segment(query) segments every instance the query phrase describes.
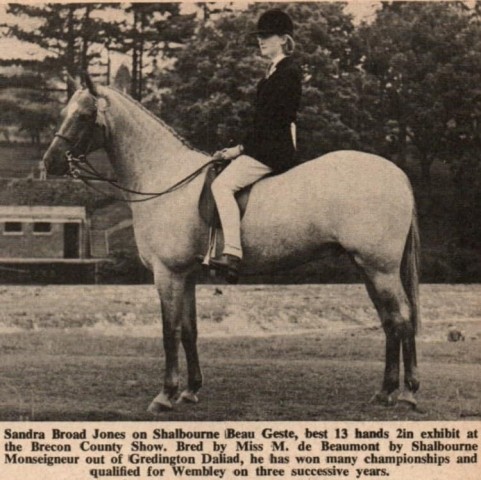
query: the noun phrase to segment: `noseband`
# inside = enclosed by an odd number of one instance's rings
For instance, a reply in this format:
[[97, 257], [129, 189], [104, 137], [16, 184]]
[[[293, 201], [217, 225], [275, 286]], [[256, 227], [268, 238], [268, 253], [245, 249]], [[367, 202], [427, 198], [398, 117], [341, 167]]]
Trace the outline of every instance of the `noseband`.
[[[92, 144], [92, 135], [97, 121], [95, 120], [87, 126], [86, 129], [77, 141], [62, 133], [56, 132], [53, 136], [59, 138], [68, 144], [72, 149], [67, 151], [65, 154], [68, 165], [68, 174], [75, 179], [81, 179], [81, 165], [88, 163], [86, 158]], [[83, 153], [76, 155], [75, 153], [85, 137], [88, 137]], [[96, 108], [93, 118], [97, 118], [98, 112]]]
[[57, 137], [63, 140], [72, 145], [75, 145], [75, 142], [70, 138], [64, 135], [59, 133], [60, 132], [56, 132], [54, 135], [54, 137]]

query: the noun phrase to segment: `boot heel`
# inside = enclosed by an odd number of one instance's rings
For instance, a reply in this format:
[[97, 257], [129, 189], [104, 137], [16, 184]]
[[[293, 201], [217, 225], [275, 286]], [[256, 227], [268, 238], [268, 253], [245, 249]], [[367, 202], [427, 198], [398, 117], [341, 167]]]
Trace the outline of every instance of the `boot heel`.
[[226, 281], [230, 284], [237, 284], [239, 280], [239, 276], [237, 271], [229, 269], [225, 272], [225, 277]]

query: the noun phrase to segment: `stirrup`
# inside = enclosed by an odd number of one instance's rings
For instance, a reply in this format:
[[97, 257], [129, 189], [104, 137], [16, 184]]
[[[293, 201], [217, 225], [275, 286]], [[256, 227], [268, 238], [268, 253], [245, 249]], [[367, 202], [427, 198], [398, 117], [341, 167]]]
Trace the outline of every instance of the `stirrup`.
[[217, 239], [217, 229], [214, 227], [209, 227], [209, 235], [208, 246], [207, 251], [205, 255], [196, 255], [196, 259], [202, 266], [206, 267], [210, 267], [210, 261], [215, 255], [215, 251]]

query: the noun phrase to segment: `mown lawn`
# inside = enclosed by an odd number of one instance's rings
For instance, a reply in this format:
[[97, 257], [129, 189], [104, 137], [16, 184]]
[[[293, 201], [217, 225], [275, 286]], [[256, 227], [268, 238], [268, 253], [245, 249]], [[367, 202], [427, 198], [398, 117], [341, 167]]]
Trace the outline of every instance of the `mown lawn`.
[[[159, 420], [439, 420], [479, 419], [481, 415], [481, 330], [479, 298], [480, 286], [422, 286], [424, 327], [417, 341], [422, 384], [418, 398], [422, 412], [417, 412], [402, 406], [384, 407], [367, 403], [380, 384], [383, 370], [384, 337], [361, 285], [318, 285], [289, 287], [222, 287], [222, 295], [216, 295], [214, 286], [198, 287], [200, 341], [199, 348], [204, 374], [204, 384], [198, 405], [180, 405], [173, 411], [158, 416]], [[151, 287], [52, 287], [7, 287], [0, 289], [4, 308], [0, 320], [4, 326], [0, 334], [0, 420], [148, 420], [153, 418], [144, 410], [160, 389], [163, 370], [163, 354], [155, 293]], [[447, 343], [446, 336], [450, 324], [456, 324], [464, 333], [465, 341]]]

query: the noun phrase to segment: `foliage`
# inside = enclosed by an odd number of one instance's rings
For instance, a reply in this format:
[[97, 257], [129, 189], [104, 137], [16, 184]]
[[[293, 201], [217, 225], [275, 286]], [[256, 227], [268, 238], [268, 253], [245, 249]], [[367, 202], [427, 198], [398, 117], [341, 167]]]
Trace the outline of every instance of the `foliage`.
[[479, 86], [481, 79], [481, 40], [479, 24], [473, 23], [470, 10], [458, 2], [431, 2], [424, 4], [417, 2], [384, 2], [373, 23], [361, 27], [357, 33], [358, 42], [364, 52], [363, 67], [377, 82], [378, 94], [375, 102], [367, 104], [380, 125], [389, 125], [387, 140], [395, 144], [395, 149], [400, 156], [402, 164], [406, 159], [408, 142], [415, 146], [424, 181], [429, 184], [431, 166], [434, 160], [441, 157], [446, 151], [446, 143], [453, 120], [461, 116], [468, 119], [472, 113], [472, 99], [480, 93]]
[[132, 82], [130, 92], [134, 98], [141, 99], [144, 91], [144, 81], [145, 77], [144, 70], [147, 56], [154, 58], [163, 58], [172, 56], [185, 39], [192, 34], [194, 26], [194, 15], [181, 15], [179, 3], [133, 3], [117, 7], [121, 9], [124, 8], [126, 14], [124, 19], [117, 23], [112, 23], [109, 27], [109, 44], [112, 49], [131, 54], [132, 62], [131, 66], [132, 76]]
[[40, 145], [40, 134], [50, 128], [55, 124], [57, 116], [58, 105], [52, 103], [45, 92], [36, 88], [11, 87], [0, 90], [0, 124], [7, 125], [16, 124], [21, 131], [25, 131], [30, 135], [32, 144]]
[[[32, 21], [28, 22], [20, 22], [8, 26], [9, 34], [18, 38], [38, 45], [51, 52], [53, 56], [46, 64], [50, 75], [56, 75], [60, 77], [65, 69], [71, 76], [75, 76], [79, 70], [86, 70], [93, 59], [99, 56], [98, 50], [94, 50], [90, 47], [95, 43], [103, 44], [108, 23], [100, 16], [92, 14], [106, 8], [106, 4], [98, 3], [77, 3], [63, 4], [48, 3], [44, 4], [9, 4], [6, 12]], [[69, 91], [69, 95], [73, 92]]]
[[119, 249], [111, 253], [109, 261], [101, 264], [98, 268], [98, 281], [102, 283], [117, 284], [139, 284], [152, 282], [152, 275], [141, 262], [138, 254], [128, 250]]
[[[15, 124], [29, 132], [33, 141], [54, 122], [60, 94], [52, 92], [51, 78], [61, 78], [63, 68], [72, 73], [92, 62], [98, 61], [99, 48], [115, 49], [130, 55], [132, 79], [131, 92], [196, 146], [210, 152], [241, 141], [251, 118], [257, 80], [263, 76], [267, 62], [259, 56], [255, 38], [246, 34], [254, 28], [258, 17], [265, 9], [279, 6], [291, 15], [296, 26], [296, 60], [303, 70], [303, 99], [298, 121], [299, 160], [309, 159], [328, 151], [353, 148], [378, 153], [394, 160], [410, 174], [421, 202], [421, 223], [438, 213], [441, 196], [447, 196], [442, 214], [449, 218], [449, 234], [441, 239], [443, 252], [455, 247], [463, 250], [462, 258], [466, 259], [479, 248], [481, 236], [481, 14], [481, 1], [469, 6], [462, 2], [392, 2], [384, 1], [371, 20], [357, 26], [345, 11], [343, 3], [255, 3], [242, 10], [208, 2], [199, 4], [199, 15], [184, 14], [178, 3], [137, 4], [10, 4], [8, 11], [18, 16], [37, 19], [36, 28], [30, 30], [20, 22], [10, 28], [10, 35], [38, 44], [55, 53], [55, 57], [33, 67], [25, 75], [0, 78], [0, 125]], [[428, 263], [448, 278], [455, 278], [458, 271], [468, 272], [464, 278], [474, 278], [473, 270], [453, 256], [445, 271], [443, 255]], [[155, 59], [158, 63], [151, 81], [146, 81], [145, 71]], [[101, 13], [106, 7], [120, 14], [114, 21]], [[430, 175], [440, 167], [443, 171], [442, 181], [439, 176]], [[416, 180], [419, 169], [421, 181]]]
[[[222, 12], [217, 18], [201, 24], [189, 47], [179, 52], [175, 66], [169, 73], [163, 76], [161, 85], [169, 90], [163, 95], [161, 108], [156, 111], [196, 145], [209, 151], [240, 141], [252, 115], [252, 106], [255, 96], [255, 83], [263, 74], [267, 65], [266, 61], [260, 58], [254, 37], [247, 34], [255, 28], [255, 23], [261, 12], [276, 5], [270, 4], [254, 4], [241, 13]], [[350, 43], [349, 34], [354, 28], [350, 17], [343, 13], [343, 3], [293, 3], [284, 8], [292, 17], [297, 27], [298, 52], [296, 58], [304, 73], [304, 85], [303, 106], [299, 121], [300, 129], [301, 157], [309, 158], [335, 148], [348, 148], [358, 144], [358, 135], [352, 127], [350, 119], [361, 117], [355, 113], [357, 105], [350, 100], [355, 96], [352, 84], [357, 75], [355, 67], [359, 54]]]
[[90, 213], [96, 209], [112, 203], [112, 199], [96, 193], [79, 181], [55, 180], [42, 181], [29, 179], [0, 179], [0, 205], [38, 205], [85, 206], [86, 210]]

